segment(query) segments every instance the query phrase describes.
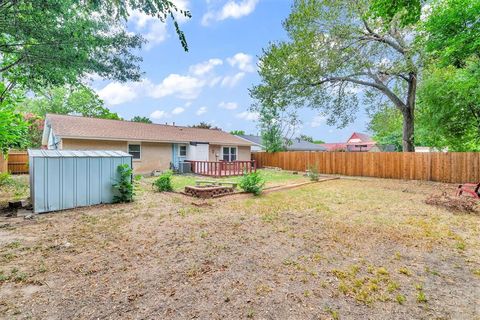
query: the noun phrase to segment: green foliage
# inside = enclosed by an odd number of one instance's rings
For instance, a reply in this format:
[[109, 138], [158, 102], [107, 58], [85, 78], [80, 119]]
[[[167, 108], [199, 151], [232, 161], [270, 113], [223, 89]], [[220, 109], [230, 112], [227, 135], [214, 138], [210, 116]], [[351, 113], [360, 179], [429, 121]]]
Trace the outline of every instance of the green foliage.
[[59, 86], [67, 83], [76, 84], [89, 75], [96, 74], [103, 78], [120, 81], [139, 80], [141, 76], [139, 65], [141, 58], [134, 53], [146, 42], [141, 35], [128, 32], [125, 25], [130, 11], [137, 10], [151, 16], [164, 20], [170, 17], [174, 20], [174, 25], [182, 45], [187, 51], [187, 45], [183, 32], [179, 29], [173, 12], [190, 17], [190, 12], [179, 11], [170, 0], [90, 0], [86, 1], [72, 0], [20, 0], [16, 1], [1, 2], [0, 37], [0, 77], [15, 85], [22, 85], [33, 91], [46, 86]]
[[464, 68], [458, 68], [451, 66], [440, 68], [431, 68], [426, 74], [422, 84], [419, 89], [419, 103], [417, 121], [420, 126], [429, 132], [428, 139], [429, 145], [440, 148], [448, 147], [450, 151], [480, 151], [480, 60], [470, 60]]
[[302, 133], [299, 137], [299, 139], [313, 143], [314, 143], [314, 141], [313, 137], [303, 134]]
[[256, 196], [260, 195], [262, 191], [265, 184], [265, 183], [264, 179], [260, 176], [258, 172], [253, 172], [249, 174], [245, 173], [239, 182], [239, 187], [246, 192], [251, 193], [252, 193]]
[[158, 191], [161, 192], [170, 192], [174, 190], [172, 183], [172, 179], [173, 173], [171, 170], [166, 170], [168, 171], [163, 172], [153, 183], [154, 188]]
[[[386, 104], [380, 106], [378, 109], [371, 112], [370, 121], [368, 124], [368, 130], [372, 132], [374, 140], [380, 145], [392, 145], [395, 147], [395, 151], [402, 151], [402, 123], [403, 121], [401, 112], [392, 106]], [[434, 147], [431, 141], [430, 137], [432, 137], [428, 129], [423, 124], [419, 122], [418, 116], [417, 119], [415, 126], [415, 146], [423, 146]], [[417, 107], [416, 116], [420, 113]]]
[[284, 144], [284, 140], [282, 134], [282, 133], [279, 127], [275, 125], [273, 125], [268, 128], [264, 129], [261, 133], [262, 142], [265, 148], [266, 153], [267, 152], [275, 152], [284, 151], [285, 149]]
[[116, 190], [118, 194], [114, 196], [114, 202], [121, 203], [132, 202], [135, 194], [135, 191], [132, 176], [133, 172], [129, 164], [122, 164], [117, 167], [117, 171], [119, 176], [117, 183], [113, 184], [113, 188]]
[[208, 123], [202, 121], [202, 122], [198, 123], [200, 124], [191, 125], [192, 128], [211, 129], [216, 130], [221, 130], [221, 128], [214, 126]]
[[480, 10], [480, 1], [476, 0], [440, 0], [433, 3], [431, 13], [426, 21], [424, 25], [425, 33], [425, 49], [431, 58], [435, 60], [433, 64], [443, 66], [452, 65], [456, 67], [464, 67], [470, 58], [480, 58], [480, 21], [478, 17]]
[[420, 20], [422, 3], [425, 1], [417, 0], [398, 0], [394, 1], [390, 0], [373, 0], [370, 5], [369, 14], [374, 17], [381, 18], [390, 23], [394, 20], [398, 20], [401, 26], [405, 26], [417, 23]]
[[27, 112], [30, 112], [42, 117], [49, 113], [54, 114], [77, 115], [81, 115], [85, 117], [90, 117], [119, 120], [120, 118], [117, 113], [112, 113], [108, 108], [104, 107], [104, 103], [95, 92], [89, 87], [82, 85], [77, 86], [67, 86], [55, 87], [44, 89], [38, 92], [36, 96], [32, 98], [26, 99], [21, 109]]
[[13, 182], [13, 180], [11, 176], [8, 172], [2, 172], [4, 173], [0, 173], [0, 187], [3, 186], [11, 185]]
[[318, 163], [316, 163], [316, 164], [308, 166], [308, 172], [307, 174], [311, 181], [319, 181], [319, 174], [318, 167]]
[[[408, 130], [403, 138], [407, 150], [413, 149], [413, 121], [409, 116], [414, 110], [416, 83], [420, 52], [416, 46], [417, 34], [415, 28], [408, 25], [401, 26], [393, 20], [375, 18], [369, 15], [369, 1], [295, 0], [291, 13], [284, 23], [284, 27], [288, 35], [288, 41], [272, 42], [265, 50], [259, 61], [261, 83], [250, 89], [250, 95], [255, 100], [251, 110], [259, 113], [260, 127], [266, 131], [277, 125], [276, 131], [298, 126], [297, 110], [308, 107], [327, 117], [327, 124], [344, 127], [355, 119], [359, 106], [359, 98], [364, 98], [362, 105], [371, 106], [387, 99], [406, 116], [405, 126]], [[386, 4], [386, 1], [379, 1], [379, 5]], [[357, 93], [363, 91], [362, 95]]]
[[230, 130], [230, 134], [235, 135], [245, 135], [245, 131], [241, 130], [232, 130], [231, 132]]
[[326, 142], [322, 140], [314, 140], [313, 143], [318, 144], [323, 144]]
[[[0, 100], [0, 153], [7, 154], [9, 149], [14, 148], [23, 148], [26, 144], [26, 140], [28, 128], [27, 124], [20, 113], [16, 112], [15, 107], [16, 100], [12, 98]], [[4, 87], [0, 81], [0, 93]]]
[[150, 119], [150, 118], [143, 116], [135, 116], [129, 121], [136, 122], [147, 123], [151, 124], [153, 122]]

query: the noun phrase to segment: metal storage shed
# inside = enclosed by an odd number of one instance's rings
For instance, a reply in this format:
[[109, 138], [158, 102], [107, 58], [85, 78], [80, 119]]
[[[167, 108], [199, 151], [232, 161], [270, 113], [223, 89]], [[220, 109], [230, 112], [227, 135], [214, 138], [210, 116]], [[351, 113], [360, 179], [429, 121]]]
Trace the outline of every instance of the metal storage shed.
[[28, 150], [29, 157], [30, 189], [31, 200], [34, 212], [39, 213], [67, 209], [104, 203], [112, 203], [115, 193], [112, 186], [118, 179], [117, 167], [121, 164], [127, 164], [132, 167], [132, 155], [121, 151], [96, 151], [52, 150]]

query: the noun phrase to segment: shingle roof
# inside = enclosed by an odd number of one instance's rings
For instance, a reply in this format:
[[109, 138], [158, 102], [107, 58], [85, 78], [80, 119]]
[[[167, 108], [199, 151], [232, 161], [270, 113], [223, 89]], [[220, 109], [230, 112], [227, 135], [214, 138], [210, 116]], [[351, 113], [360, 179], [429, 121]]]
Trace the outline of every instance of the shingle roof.
[[195, 128], [180, 126], [153, 124], [116, 120], [92, 118], [78, 116], [47, 114], [46, 119], [46, 124], [51, 126], [55, 135], [64, 138], [84, 138], [93, 139], [141, 141], [168, 142], [207, 142], [211, 144], [224, 144], [249, 146], [253, 144], [221, 130]]
[[[318, 144], [315, 144], [305, 140], [294, 138], [296, 139], [291, 139], [291, 144], [287, 145], [286, 148], [287, 151], [326, 151], [326, 148]], [[256, 144], [262, 146], [262, 139], [260, 136], [248, 135], [240, 135], [238, 136], [242, 138], [251, 141], [251, 142]]]

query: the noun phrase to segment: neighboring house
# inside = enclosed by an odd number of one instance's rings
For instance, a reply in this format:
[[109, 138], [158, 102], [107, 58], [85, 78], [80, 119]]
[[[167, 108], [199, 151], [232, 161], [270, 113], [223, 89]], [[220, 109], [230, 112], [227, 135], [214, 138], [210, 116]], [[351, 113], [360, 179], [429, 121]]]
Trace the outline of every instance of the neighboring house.
[[354, 132], [346, 142], [332, 143], [325, 143], [320, 145], [324, 147], [328, 150], [332, 152], [336, 151], [345, 152], [366, 152], [395, 151], [395, 146], [386, 146], [377, 144], [369, 135], [361, 133]]
[[147, 173], [157, 170], [166, 170], [173, 165], [176, 169], [182, 160], [212, 161], [233, 161], [238, 160], [247, 161], [251, 160], [251, 149], [252, 143], [220, 130], [195, 128], [171, 125], [151, 124], [136, 122], [91, 118], [75, 116], [48, 114], [46, 117], [42, 140], [42, 144], [49, 149], [80, 150], [118, 150], [130, 153], [133, 157], [133, 165], [135, 173]]
[[[315, 144], [298, 138], [294, 138], [289, 141], [289, 143], [285, 142], [286, 146], [285, 147], [286, 151], [326, 151], [326, 148], [318, 144]], [[262, 142], [262, 138], [260, 136], [250, 135], [237, 135], [241, 138], [252, 143], [252, 152], [257, 152], [266, 150]]]

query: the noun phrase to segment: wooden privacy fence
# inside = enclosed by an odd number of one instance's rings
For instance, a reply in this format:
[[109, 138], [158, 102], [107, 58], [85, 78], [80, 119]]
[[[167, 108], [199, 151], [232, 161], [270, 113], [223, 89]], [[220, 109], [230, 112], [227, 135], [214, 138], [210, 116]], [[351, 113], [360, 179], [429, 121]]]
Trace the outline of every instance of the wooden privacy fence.
[[336, 174], [352, 176], [359, 176], [414, 180], [422, 180], [454, 183], [469, 182], [480, 182], [480, 153], [470, 152], [440, 153], [442, 152], [422, 153], [384, 152], [281, 152], [273, 153], [260, 152], [252, 154], [252, 159], [256, 160], [258, 167], [272, 166], [281, 168], [286, 170], [305, 171], [311, 166], [316, 166], [320, 174]]
[[13, 174], [20, 174], [29, 173], [28, 162], [28, 155], [26, 151], [10, 151], [6, 160], [3, 155], [0, 155], [1, 159], [0, 160], [0, 172], [9, 172]]

